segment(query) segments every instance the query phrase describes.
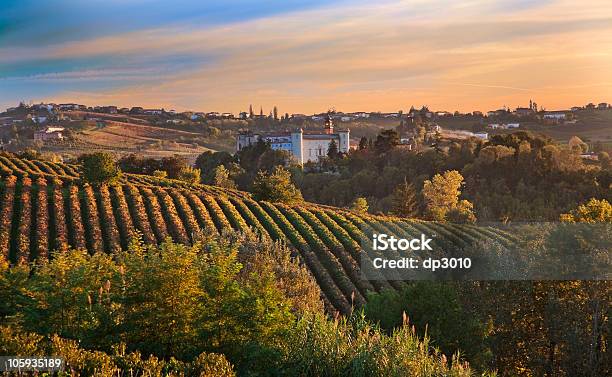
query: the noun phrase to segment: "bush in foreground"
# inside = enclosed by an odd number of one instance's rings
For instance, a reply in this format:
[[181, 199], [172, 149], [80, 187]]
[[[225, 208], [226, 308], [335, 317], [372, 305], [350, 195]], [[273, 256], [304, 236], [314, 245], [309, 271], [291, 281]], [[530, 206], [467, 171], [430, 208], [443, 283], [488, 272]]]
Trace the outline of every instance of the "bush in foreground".
[[322, 313], [315, 283], [303, 267], [289, 257], [289, 249], [266, 239], [257, 241], [250, 235], [226, 234], [220, 237], [207, 237], [193, 246], [184, 246], [167, 241], [158, 247], [146, 247], [134, 241], [126, 253], [90, 255], [80, 250], [54, 254], [51, 262], [37, 267], [20, 266], [3, 269], [0, 274], [0, 353], [22, 355], [58, 354], [66, 358], [71, 375], [213, 375], [232, 375], [234, 370], [240, 375], [327, 375], [384, 376], [388, 375], [427, 376], [469, 376], [469, 368], [455, 357], [451, 360], [431, 349], [427, 339], [421, 340], [407, 325], [389, 336], [359, 316], [331, 320]]

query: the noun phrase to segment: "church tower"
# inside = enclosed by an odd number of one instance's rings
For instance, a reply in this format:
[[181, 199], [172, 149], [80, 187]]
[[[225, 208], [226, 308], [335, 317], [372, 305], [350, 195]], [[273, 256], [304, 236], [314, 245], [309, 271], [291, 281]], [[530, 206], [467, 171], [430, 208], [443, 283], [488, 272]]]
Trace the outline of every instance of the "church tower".
[[325, 122], [325, 133], [328, 134], [332, 134], [334, 133], [333, 126], [333, 122], [331, 114], [331, 112], [328, 112]]

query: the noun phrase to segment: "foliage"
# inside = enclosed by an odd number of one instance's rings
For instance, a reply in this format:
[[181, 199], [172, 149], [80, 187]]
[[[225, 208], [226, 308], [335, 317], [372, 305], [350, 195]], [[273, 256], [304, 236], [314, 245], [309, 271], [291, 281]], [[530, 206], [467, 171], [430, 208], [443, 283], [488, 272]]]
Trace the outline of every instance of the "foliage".
[[448, 171], [443, 174], [437, 174], [430, 180], [425, 181], [423, 187], [423, 196], [425, 201], [427, 214], [433, 220], [442, 221], [447, 220], [447, 215], [452, 211], [452, 216], [454, 220], [460, 220], [460, 222], [474, 221], [475, 217], [472, 212], [473, 205], [465, 200], [459, 202], [459, 197], [461, 193], [460, 189], [463, 184], [463, 178], [459, 172], [454, 171]]
[[375, 148], [378, 153], [384, 153], [389, 151], [399, 144], [399, 134], [394, 129], [385, 130], [381, 131], [379, 135], [378, 135], [374, 144]]
[[327, 154], [326, 154], [328, 158], [332, 159], [337, 158], [339, 154], [338, 147], [338, 146], [334, 139], [332, 139], [328, 147]]
[[8, 315], [18, 315], [25, 329], [47, 336], [57, 334], [64, 338], [77, 339], [84, 348], [112, 351], [112, 345], [125, 340], [129, 351], [138, 351], [164, 358], [172, 356], [191, 361], [202, 350], [221, 351], [237, 359], [243, 358], [241, 350], [248, 345], [257, 344], [263, 348], [276, 343], [292, 321], [291, 302], [277, 286], [272, 259], [258, 262], [263, 270], [241, 273], [242, 265], [238, 260], [238, 244], [231, 244], [223, 240], [207, 239], [205, 243], [189, 247], [167, 242], [158, 247], [145, 248], [141, 243], [133, 243], [128, 252], [118, 254], [116, 258], [100, 253], [91, 256], [81, 251], [72, 251], [55, 255], [51, 262], [36, 269], [12, 299], [12, 303], [24, 302], [19, 311], [15, 306]]
[[490, 356], [490, 352], [485, 345], [485, 326], [471, 315], [462, 305], [459, 299], [459, 294], [451, 282], [444, 283], [427, 281], [412, 283], [408, 283], [399, 291], [385, 291], [377, 294], [373, 293], [368, 296], [368, 302], [364, 309], [366, 317], [375, 323], [379, 323], [382, 328], [390, 332], [394, 329], [402, 326], [405, 318], [409, 318], [411, 323], [416, 326], [417, 333], [429, 336], [433, 345], [439, 347], [444, 354], [452, 354], [462, 351], [466, 357], [477, 365], [482, 367]]
[[392, 211], [393, 214], [403, 217], [418, 217], [420, 210], [419, 200], [414, 185], [405, 179], [403, 183], [396, 187], [392, 195], [393, 206]]
[[0, 354], [31, 356], [58, 355], [65, 359], [66, 365], [65, 375], [76, 376], [85, 376], [92, 375], [108, 377], [127, 374], [157, 376], [157, 375], [174, 376], [232, 377], [236, 375], [232, 364], [221, 354], [203, 352], [190, 363], [181, 362], [173, 358], [169, 360], [159, 359], [153, 355], [144, 359], [139, 351], [125, 353], [125, 344], [121, 343], [115, 346], [109, 354], [99, 351], [86, 349], [73, 340], [62, 338], [56, 335], [46, 337], [11, 326], [0, 326]]
[[88, 182], [95, 185], [99, 185], [103, 183], [107, 183], [111, 184], [115, 182], [119, 179], [121, 172], [112, 154], [104, 152], [96, 152], [96, 153], [81, 155], [80, 160], [82, 167], [82, 174], [84, 179]]
[[355, 376], [471, 376], [470, 368], [455, 356], [449, 361], [444, 355], [431, 350], [428, 338], [421, 340], [412, 332], [408, 323], [387, 336], [376, 326], [368, 322], [360, 313], [351, 317], [330, 321], [319, 315], [307, 315], [298, 322], [295, 330], [291, 332], [288, 340], [287, 363], [290, 368], [286, 374], [304, 376], [344, 376], [348, 375]]
[[387, 149], [385, 153], [380, 153], [364, 140], [361, 148], [351, 151], [345, 158], [324, 162], [328, 165], [306, 171], [296, 183], [307, 201], [348, 208], [356, 197], [367, 197], [371, 213], [393, 213], [393, 192], [406, 179], [413, 184], [417, 192], [421, 192], [425, 180], [446, 171], [457, 170], [463, 177], [462, 198], [474, 204], [473, 213], [479, 220], [499, 222], [513, 221], [558, 221], [560, 213], [566, 213], [591, 198], [601, 199], [611, 197], [612, 181], [609, 159], [604, 158], [597, 162], [585, 163], [575, 151], [546, 137], [521, 131], [509, 134], [493, 135], [488, 142], [471, 139], [458, 141], [442, 140], [437, 146], [438, 151], [425, 145], [414, 150], [398, 146]]
[[218, 152], [206, 151], [198, 156], [195, 163], [196, 167], [201, 170], [202, 174], [202, 178], [203, 182], [208, 184], [212, 184], [215, 176], [215, 169], [220, 166], [224, 166], [227, 170], [228, 165], [236, 160], [234, 158], [229, 152]]
[[213, 179], [212, 183], [213, 185], [225, 188], [235, 189], [236, 187], [235, 183], [231, 178], [228, 170], [222, 164], [214, 168], [213, 175]]
[[273, 202], [290, 203], [299, 202], [303, 200], [302, 196], [300, 192], [291, 181], [291, 173], [280, 166], [277, 166], [271, 174], [266, 173], [262, 171], [259, 172], [253, 184], [253, 195], [259, 200], [265, 200]]
[[160, 170], [155, 170], [152, 172], [152, 176], [159, 178], [167, 178], [168, 175], [166, 171]]
[[473, 209], [473, 204], [466, 200], [459, 201], [455, 207], [448, 211], [447, 216], [447, 220], [451, 222], [461, 224], [468, 223], [472, 223], [476, 222], [476, 218]]
[[586, 203], [579, 206], [569, 213], [561, 215], [561, 221], [568, 222], [605, 223], [612, 223], [612, 206], [606, 199], [599, 200], [592, 198]]
[[174, 155], [176, 156], [162, 158], [160, 162], [161, 169], [158, 170], [163, 170], [167, 172], [169, 178], [175, 179], [179, 179], [184, 172], [185, 168], [189, 167], [185, 158], [178, 155]]
[[359, 197], [355, 199], [351, 205], [351, 210], [359, 214], [366, 214], [368, 211], [368, 207], [369, 209], [368, 203], [366, 199], [362, 197]]
[[200, 170], [187, 166], [185, 166], [181, 168], [180, 169], [176, 177], [176, 178], [180, 180], [191, 184], [195, 184], [199, 183], [201, 179], [200, 176]]

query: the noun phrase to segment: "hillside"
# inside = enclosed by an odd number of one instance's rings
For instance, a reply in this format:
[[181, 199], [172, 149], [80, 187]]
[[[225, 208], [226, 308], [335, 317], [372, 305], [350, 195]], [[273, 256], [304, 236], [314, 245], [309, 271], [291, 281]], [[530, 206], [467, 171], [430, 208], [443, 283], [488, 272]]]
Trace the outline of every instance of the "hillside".
[[361, 305], [365, 302], [366, 291], [399, 287], [398, 283], [386, 276], [374, 281], [363, 280], [359, 266], [360, 243], [367, 239], [365, 230], [391, 234], [407, 234], [418, 238], [421, 233], [441, 235], [433, 240], [438, 247], [463, 246], [485, 239], [494, 239], [504, 244], [513, 242], [514, 237], [497, 228], [435, 223], [406, 219], [356, 214], [343, 209], [306, 203], [293, 206], [255, 201], [248, 193], [232, 190], [225, 190], [212, 186], [186, 184], [179, 181], [129, 174], [124, 175], [119, 185], [95, 188], [79, 181], [78, 166], [0, 156], [0, 173], [2, 177], [0, 188], [0, 248], [11, 263], [19, 263], [48, 260], [51, 250], [64, 250], [69, 247], [85, 248], [90, 252], [125, 249], [133, 236], [139, 233], [145, 243], [158, 243], [168, 237], [182, 243], [192, 243], [200, 232], [221, 232], [225, 229], [247, 230], [251, 228], [276, 240], [281, 240], [293, 246], [296, 253], [307, 266], [322, 289], [325, 302], [342, 312], [349, 312], [352, 304]]

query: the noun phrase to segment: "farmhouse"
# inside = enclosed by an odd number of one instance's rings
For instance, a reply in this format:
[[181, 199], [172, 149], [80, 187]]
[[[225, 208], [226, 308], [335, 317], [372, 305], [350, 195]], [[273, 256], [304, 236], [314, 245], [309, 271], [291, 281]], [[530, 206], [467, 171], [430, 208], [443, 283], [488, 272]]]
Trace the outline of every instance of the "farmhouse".
[[64, 131], [64, 127], [47, 127], [43, 130], [39, 130], [34, 133], [34, 140], [44, 141], [53, 140], [63, 140], [63, 136], [62, 132]]
[[314, 162], [318, 161], [320, 157], [326, 156], [331, 142], [334, 141], [337, 146], [339, 152], [346, 153], [350, 150], [349, 130], [340, 130], [334, 131], [332, 119], [328, 113], [323, 132], [306, 132], [301, 128], [297, 131], [281, 133], [267, 134], [261, 134], [245, 133], [238, 135], [237, 142], [237, 152], [243, 148], [256, 143], [261, 140], [270, 143], [271, 148], [275, 150], [284, 150], [292, 154], [296, 161], [300, 164], [311, 161]]

